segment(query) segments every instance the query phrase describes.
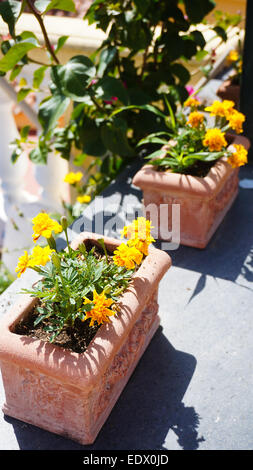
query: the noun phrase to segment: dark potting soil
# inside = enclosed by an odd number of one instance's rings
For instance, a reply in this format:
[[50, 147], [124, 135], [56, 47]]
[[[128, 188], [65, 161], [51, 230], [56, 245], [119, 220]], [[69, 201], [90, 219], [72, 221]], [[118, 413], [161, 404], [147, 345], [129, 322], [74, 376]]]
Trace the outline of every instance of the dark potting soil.
[[[189, 175], [197, 177], [203, 177], [207, 176], [208, 173], [211, 168], [217, 162], [207, 162], [199, 161], [192, 165], [191, 167], [187, 168], [187, 173], [181, 173], [184, 174]], [[165, 172], [164, 171], [164, 167], [157, 167], [157, 171]]]
[[[100, 326], [99, 325], [89, 326], [90, 320], [81, 321], [81, 320], [77, 318], [73, 328], [67, 326], [63, 328], [52, 344], [68, 349], [72, 350], [73, 352], [82, 353], [86, 350], [89, 344], [94, 337]], [[37, 307], [36, 305], [33, 310], [23, 319], [20, 320], [15, 327], [14, 333], [42, 340], [49, 343], [52, 332], [45, 331], [45, 327], [50, 326], [50, 321], [45, 319], [45, 320], [37, 325], [33, 325], [38, 316]]]
[[[101, 325], [90, 326], [90, 319], [82, 321], [77, 317], [73, 327], [65, 326], [58, 335], [57, 335], [52, 344], [68, 349], [74, 352], [81, 353], [85, 351]], [[36, 308], [40, 306], [40, 300], [37, 305], [33, 309], [27, 316], [19, 321], [16, 325], [14, 331], [17, 334], [35, 338], [42, 340], [46, 342], [50, 342], [50, 338], [53, 332], [45, 330], [50, 324], [50, 319], [45, 319], [37, 325], [33, 325], [39, 314]], [[95, 246], [94, 256], [98, 259], [104, 258], [104, 254], [102, 248], [99, 246]], [[85, 243], [87, 251], [89, 251], [94, 247], [94, 243], [89, 240]], [[109, 262], [111, 262], [111, 255], [109, 252]]]

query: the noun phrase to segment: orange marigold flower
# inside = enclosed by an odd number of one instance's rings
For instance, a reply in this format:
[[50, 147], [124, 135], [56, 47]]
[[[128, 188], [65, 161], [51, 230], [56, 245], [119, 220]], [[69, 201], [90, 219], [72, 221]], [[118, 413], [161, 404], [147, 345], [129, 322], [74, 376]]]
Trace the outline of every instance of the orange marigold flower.
[[238, 51], [234, 50], [231, 50], [228, 55], [226, 59], [228, 63], [228, 64], [232, 64], [232, 63], [237, 61], [239, 59], [239, 55]]
[[93, 326], [95, 321], [99, 324], [110, 321], [109, 316], [111, 316], [115, 314], [115, 312], [109, 308], [113, 304], [113, 300], [109, 298], [106, 298], [104, 291], [100, 294], [98, 294], [95, 289], [93, 292], [93, 300], [87, 299], [89, 298], [84, 297], [84, 304], [92, 303], [94, 306], [90, 311], [86, 312], [86, 314], [84, 320], [90, 318], [90, 326]]
[[125, 269], [134, 269], [136, 264], [138, 265], [142, 262], [143, 254], [138, 250], [134, 247], [129, 246], [124, 243], [123, 243], [114, 251], [114, 255], [113, 257], [114, 263], [118, 266], [123, 266], [127, 268]]
[[48, 246], [47, 246], [43, 248], [39, 246], [35, 246], [32, 251], [31, 258], [30, 256], [29, 266], [34, 267], [32, 266], [37, 266], [42, 265], [40, 266], [45, 266], [48, 261], [50, 261], [50, 256], [54, 251]]
[[135, 238], [137, 237], [142, 240], [144, 240], [148, 237], [150, 236], [152, 225], [151, 227], [151, 222], [144, 217], [139, 217], [133, 221], [130, 225], [124, 227], [121, 233], [121, 237], [131, 238]]
[[68, 183], [72, 185], [75, 184], [81, 180], [83, 176], [82, 172], [70, 172], [65, 176], [64, 181], [64, 182]]
[[234, 112], [230, 113], [229, 117], [228, 115], [229, 126], [238, 134], [243, 132], [243, 123], [245, 120], [245, 115], [242, 113], [238, 111], [234, 110]]
[[20, 257], [19, 257], [17, 266], [15, 270], [18, 274], [17, 273], [17, 277], [20, 277], [26, 270], [28, 266], [29, 268], [29, 256], [27, 251], [24, 251], [24, 255], [23, 255]]
[[153, 242], [155, 242], [155, 240], [152, 236], [148, 236], [145, 240], [139, 239], [138, 237], [134, 238], [131, 238], [128, 242], [128, 246], [130, 246], [134, 247], [139, 251], [145, 255], [147, 256], [148, 254], [148, 249], [149, 245]]
[[203, 141], [203, 145], [209, 148], [211, 152], [214, 151], [221, 151], [222, 149], [223, 148], [227, 146], [227, 142], [224, 136], [224, 133], [219, 129], [216, 128], [212, 129], [208, 129], [206, 133]]
[[228, 118], [228, 117], [230, 114], [234, 109], [235, 103], [231, 100], [225, 100], [221, 102], [222, 101], [215, 100], [212, 104], [211, 106], [205, 108], [205, 112], [206, 111], [210, 112], [210, 115], [213, 116], [219, 116]]
[[36, 217], [32, 219], [33, 225], [34, 223], [33, 230], [34, 232], [33, 237], [34, 243], [38, 240], [40, 236], [47, 238], [47, 239], [51, 237], [52, 233], [53, 232], [58, 233], [62, 232], [62, 227], [58, 222], [51, 219], [47, 213], [39, 213]]
[[197, 108], [200, 104], [199, 100], [197, 100], [197, 99], [193, 97], [189, 97], [184, 103], [184, 107], [186, 107]]
[[91, 196], [89, 195], [82, 195], [77, 197], [77, 201], [82, 204], [88, 204], [91, 200]]
[[248, 152], [243, 145], [239, 144], [234, 144], [233, 146], [235, 149], [231, 156], [228, 157], [228, 161], [233, 168], [239, 167], [244, 165], [246, 164], [248, 160], [247, 158]]
[[188, 123], [191, 127], [196, 128], [200, 127], [203, 123], [204, 119], [204, 115], [201, 113], [197, 111], [194, 111], [190, 113], [188, 118], [187, 125]]

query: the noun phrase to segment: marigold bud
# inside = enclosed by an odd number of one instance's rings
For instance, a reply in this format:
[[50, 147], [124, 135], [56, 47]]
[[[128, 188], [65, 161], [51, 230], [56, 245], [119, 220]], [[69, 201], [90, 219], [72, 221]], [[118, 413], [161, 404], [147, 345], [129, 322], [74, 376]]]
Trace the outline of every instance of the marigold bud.
[[55, 253], [52, 253], [51, 258], [54, 265], [57, 269], [61, 269], [61, 264], [59, 256]]
[[62, 216], [61, 219], [61, 225], [63, 229], [63, 230], [67, 230], [68, 226], [68, 224], [66, 216]]

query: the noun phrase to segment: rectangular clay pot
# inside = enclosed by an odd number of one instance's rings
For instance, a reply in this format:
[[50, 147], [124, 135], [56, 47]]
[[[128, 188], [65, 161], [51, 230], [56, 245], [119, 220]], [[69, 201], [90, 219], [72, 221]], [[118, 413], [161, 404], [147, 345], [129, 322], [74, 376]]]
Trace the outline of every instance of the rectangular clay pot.
[[[159, 325], [157, 294], [159, 282], [172, 263], [170, 257], [163, 251], [150, 247], [150, 253], [135, 274], [129, 287], [123, 294], [119, 301], [120, 313], [112, 317], [111, 322], [102, 325], [84, 353], [79, 354], [44, 341], [26, 336], [18, 335], [13, 332], [16, 323], [31, 311], [37, 300], [27, 295], [2, 318], [0, 325], [0, 362], [6, 399], [3, 409], [4, 413], [23, 421], [75, 440], [82, 444], [92, 444], [95, 439], [142, 355]], [[94, 243], [102, 236], [83, 232], [72, 244], [73, 249], [90, 238]], [[122, 242], [115, 239], [103, 237], [108, 251], [112, 251]]]
[[[133, 177], [133, 184], [142, 189], [143, 195], [143, 202], [147, 219], [153, 204], [157, 209], [157, 218], [151, 219], [155, 227], [154, 232], [155, 237], [161, 240], [171, 241], [163, 235], [172, 231], [172, 204], [180, 204], [180, 243], [184, 245], [200, 248], [205, 248], [214, 233], [233, 203], [238, 193], [238, 168], [234, 168], [223, 158], [219, 159], [204, 178], [198, 177], [166, 171], [156, 171], [152, 165], [146, 165]], [[230, 143], [241, 144], [248, 150], [250, 144], [248, 139], [242, 136], [233, 136], [228, 136]], [[161, 212], [161, 207], [166, 207], [166, 217], [164, 217], [165, 212]]]

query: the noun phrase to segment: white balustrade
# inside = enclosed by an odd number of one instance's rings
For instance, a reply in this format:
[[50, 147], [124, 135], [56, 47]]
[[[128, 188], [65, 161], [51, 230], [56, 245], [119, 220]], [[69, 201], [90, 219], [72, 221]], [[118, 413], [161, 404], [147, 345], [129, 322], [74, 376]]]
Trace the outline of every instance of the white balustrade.
[[27, 170], [28, 161], [26, 155], [21, 155], [17, 162], [14, 165], [11, 161], [12, 150], [10, 146], [11, 142], [19, 136], [12, 112], [12, 103], [9, 96], [4, 89], [0, 87], [0, 172], [1, 186], [5, 203], [12, 202], [17, 202], [25, 199], [26, 195], [24, 190], [25, 182], [25, 177]]
[[[63, 213], [62, 199], [69, 200], [69, 186], [63, 182], [64, 177], [68, 170], [68, 162], [52, 152], [48, 156], [48, 165], [32, 165], [33, 175], [36, 181], [31, 182], [31, 164], [26, 153], [21, 154], [15, 165], [11, 161], [12, 150], [10, 145], [19, 135], [13, 115], [12, 110], [16, 95], [14, 89], [0, 76], [0, 199], [0, 246], [2, 250], [2, 260], [9, 270], [14, 274], [18, 258], [25, 250], [29, 250], [34, 245], [32, 239], [32, 218], [42, 211]], [[27, 112], [29, 118], [36, 126], [36, 113], [23, 102], [19, 104], [23, 111]], [[29, 192], [29, 183], [38, 183], [38, 195]]]
[[69, 170], [69, 162], [60, 157], [57, 153], [51, 152], [48, 156], [47, 165], [35, 165], [35, 176], [37, 183], [41, 186], [40, 199], [40, 205], [45, 206], [45, 210], [55, 211], [57, 210], [63, 213], [62, 200], [69, 201], [69, 186], [63, 181], [65, 176]]

